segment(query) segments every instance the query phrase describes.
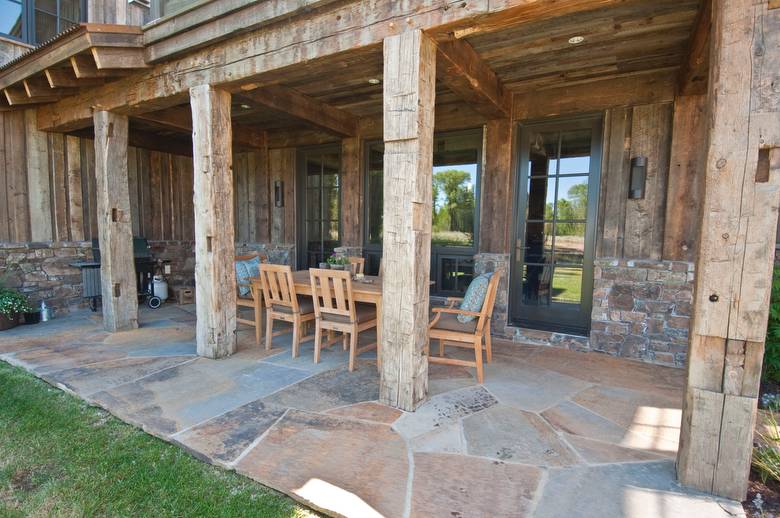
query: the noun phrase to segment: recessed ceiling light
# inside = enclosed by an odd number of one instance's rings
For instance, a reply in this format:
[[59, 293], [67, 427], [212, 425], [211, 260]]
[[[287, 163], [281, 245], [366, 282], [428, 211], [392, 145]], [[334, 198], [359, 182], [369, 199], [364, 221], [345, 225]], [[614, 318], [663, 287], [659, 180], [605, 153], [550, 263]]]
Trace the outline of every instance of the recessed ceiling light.
[[375, 78], [370, 78], [369, 80], [368, 78], [368, 83], [372, 85], [377, 85], [381, 83], [381, 79]]
[[568, 39], [568, 44], [579, 44], [583, 42], [584, 42], [585, 38], [582, 36], [574, 36]]
[[250, 109], [251, 107], [251, 106], [246, 104], [242, 104], [241, 103], [240, 108], [247, 110], [245, 109]]

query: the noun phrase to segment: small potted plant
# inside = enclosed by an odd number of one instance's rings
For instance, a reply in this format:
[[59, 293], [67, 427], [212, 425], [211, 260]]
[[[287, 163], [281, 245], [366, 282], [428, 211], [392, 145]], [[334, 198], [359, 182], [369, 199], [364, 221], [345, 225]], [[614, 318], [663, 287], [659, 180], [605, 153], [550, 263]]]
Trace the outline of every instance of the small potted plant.
[[344, 270], [346, 265], [349, 263], [348, 258], [340, 256], [334, 254], [329, 257], [327, 261], [330, 269], [337, 270]]
[[32, 310], [25, 296], [14, 290], [6, 288], [0, 288], [0, 330], [4, 330], [12, 328], [18, 325], [20, 314]]
[[327, 260], [319, 263], [319, 269], [329, 269], [330, 265], [328, 261], [327, 263]]

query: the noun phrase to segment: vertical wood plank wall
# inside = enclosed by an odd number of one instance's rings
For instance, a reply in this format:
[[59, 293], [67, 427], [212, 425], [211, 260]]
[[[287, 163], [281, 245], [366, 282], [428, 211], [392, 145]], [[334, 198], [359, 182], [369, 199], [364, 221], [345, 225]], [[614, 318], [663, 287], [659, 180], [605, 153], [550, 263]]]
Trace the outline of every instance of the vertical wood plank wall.
[[[58, 134], [46, 134], [42, 142], [36, 137], [34, 146], [27, 146], [24, 111], [0, 112], [0, 233], [0, 242], [59, 241], [79, 241], [97, 238], [95, 167], [94, 144], [92, 140]], [[194, 236], [192, 157], [130, 147], [128, 151], [128, 168], [133, 234], [155, 241], [161, 240], [192, 241]], [[237, 197], [236, 241], [250, 243], [268, 243], [271, 239], [271, 223], [272, 187], [268, 173], [267, 151], [236, 153], [234, 169]], [[294, 160], [277, 162], [275, 172], [291, 192], [285, 197], [290, 202], [294, 200]], [[30, 183], [33, 179], [41, 187], [37, 194], [46, 193], [37, 198], [37, 204], [48, 209], [34, 211], [30, 203]], [[286, 242], [294, 243], [294, 225], [284, 225], [290, 214], [281, 216], [279, 226], [287, 228]], [[29, 161], [30, 153], [36, 153], [35, 159]], [[35, 225], [31, 223], [33, 216], [39, 221]]]

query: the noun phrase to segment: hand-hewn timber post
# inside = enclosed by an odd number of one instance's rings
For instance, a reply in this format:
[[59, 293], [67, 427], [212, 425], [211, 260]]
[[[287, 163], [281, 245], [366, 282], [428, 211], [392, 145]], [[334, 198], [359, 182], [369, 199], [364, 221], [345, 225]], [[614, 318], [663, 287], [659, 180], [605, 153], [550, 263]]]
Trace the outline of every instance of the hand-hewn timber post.
[[435, 93], [435, 44], [419, 30], [414, 30], [384, 39], [384, 171], [383, 258], [384, 262], [380, 400], [384, 403], [409, 411], [413, 410], [427, 395], [427, 359], [424, 354], [428, 338], [429, 290], [432, 188], [432, 151]]
[[211, 358], [219, 358], [233, 354], [236, 346], [236, 313], [234, 219], [233, 198], [231, 110], [231, 96], [229, 92], [217, 89], [209, 85], [202, 85], [190, 89], [190, 98], [192, 111], [196, 266], [195, 270], [197, 323], [196, 330], [197, 351], [199, 355]]
[[777, 116], [780, 94], [764, 83], [776, 75], [780, 61], [779, 41], [780, 12], [767, 12], [767, 3], [748, 0], [716, 0], [713, 4], [709, 89], [708, 98], [709, 120], [703, 203], [700, 222], [693, 319], [677, 472], [681, 482], [719, 495], [741, 500], [745, 498], [752, 451], [752, 443], [768, 313], [780, 189], [780, 122]]
[[97, 218], [101, 259], [101, 279], [102, 305], [104, 328], [111, 332], [138, 328], [138, 300], [133, 252], [131, 209], [129, 191], [127, 158], [128, 142], [128, 117], [97, 109], [94, 113], [96, 191], [97, 195]]

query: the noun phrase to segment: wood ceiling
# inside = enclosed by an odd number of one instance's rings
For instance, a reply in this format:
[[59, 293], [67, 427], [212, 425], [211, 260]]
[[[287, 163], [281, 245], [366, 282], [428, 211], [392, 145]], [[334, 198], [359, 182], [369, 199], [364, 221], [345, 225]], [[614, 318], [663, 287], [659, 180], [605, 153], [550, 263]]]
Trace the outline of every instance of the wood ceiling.
[[[454, 34], [470, 44], [510, 92], [519, 93], [659, 70], [675, 75], [684, 62], [702, 2], [698, 0], [668, 0], [646, 1], [628, 0], [620, 6], [538, 21], [528, 21], [502, 29], [471, 33], [467, 30]], [[382, 84], [369, 84], [369, 79], [381, 79], [383, 72], [382, 46], [373, 46], [288, 69], [275, 77], [273, 83], [287, 87], [363, 119], [377, 119], [374, 130], [381, 130]], [[233, 116], [235, 122], [275, 132], [312, 129], [311, 125], [282, 112], [248, 103], [238, 92], [234, 97]], [[483, 123], [485, 118], [472, 109], [439, 78], [437, 82], [437, 128], [471, 127]], [[578, 44], [568, 43], [572, 36], [582, 36], [584, 41]]]

